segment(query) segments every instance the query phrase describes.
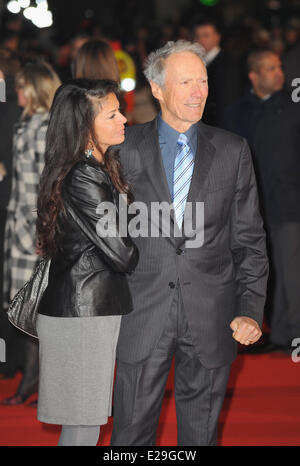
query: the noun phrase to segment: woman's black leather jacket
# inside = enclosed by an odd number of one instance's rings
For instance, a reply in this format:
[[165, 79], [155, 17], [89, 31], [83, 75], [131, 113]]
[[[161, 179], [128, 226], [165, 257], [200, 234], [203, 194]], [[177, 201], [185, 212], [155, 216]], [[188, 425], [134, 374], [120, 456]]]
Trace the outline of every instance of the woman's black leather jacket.
[[[86, 159], [73, 167], [63, 182], [62, 195], [65, 213], [59, 216], [59, 227], [62, 233], [58, 238], [58, 252], [51, 262], [48, 286], [42, 298], [39, 308], [39, 313], [50, 316], [61, 317], [82, 317], [108, 315], [120, 315], [129, 313], [132, 309], [132, 302], [125, 272], [130, 272], [136, 267], [138, 260], [138, 250], [128, 235], [122, 238], [119, 229], [118, 192], [114, 187], [109, 176], [94, 159]], [[116, 213], [116, 232], [114, 237], [102, 237], [97, 230], [97, 224], [105, 214], [97, 212], [98, 205], [103, 202], [113, 203]]]

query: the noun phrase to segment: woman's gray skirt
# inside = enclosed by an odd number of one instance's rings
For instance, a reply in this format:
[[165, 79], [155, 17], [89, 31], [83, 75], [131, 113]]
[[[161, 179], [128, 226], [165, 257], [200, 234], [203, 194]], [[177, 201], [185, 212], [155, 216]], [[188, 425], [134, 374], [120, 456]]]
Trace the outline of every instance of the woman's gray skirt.
[[114, 376], [116, 346], [120, 328], [121, 316], [73, 317], [68, 318], [47, 316], [39, 314], [37, 321], [37, 329], [39, 340], [39, 354], [40, 368], [37, 418], [42, 422], [53, 424], [72, 425], [102, 425], [106, 423], [111, 413], [112, 392]]

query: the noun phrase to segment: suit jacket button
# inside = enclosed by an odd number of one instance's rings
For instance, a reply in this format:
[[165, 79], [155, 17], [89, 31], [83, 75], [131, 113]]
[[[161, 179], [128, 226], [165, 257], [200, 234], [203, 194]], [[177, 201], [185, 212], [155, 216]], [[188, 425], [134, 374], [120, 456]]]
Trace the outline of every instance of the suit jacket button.
[[171, 289], [175, 288], [175, 283], [173, 282], [169, 282], [169, 284], [168, 284]]
[[176, 251], [176, 253], [177, 255], [181, 255], [184, 251], [181, 249], [179, 247]]

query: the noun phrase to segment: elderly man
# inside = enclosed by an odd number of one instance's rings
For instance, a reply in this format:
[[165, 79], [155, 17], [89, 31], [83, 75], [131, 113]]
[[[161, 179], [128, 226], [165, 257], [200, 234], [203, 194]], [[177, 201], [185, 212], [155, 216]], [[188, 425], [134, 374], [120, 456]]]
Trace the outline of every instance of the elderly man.
[[299, 285], [300, 265], [300, 161], [299, 153], [300, 141], [300, 104], [293, 101], [293, 95], [283, 91], [284, 75], [280, 58], [271, 50], [260, 50], [251, 53], [248, 58], [249, 78], [252, 84], [252, 90], [241, 99], [226, 110], [224, 121], [224, 127], [239, 134], [247, 139], [253, 154], [261, 199], [262, 212], [270, 242], [270, 253], [274, 291], [270, 296], [271, 311], [270, 322], [271, 330], [269, 338], [262, 343], [246, 350], [252, 353], [265, 353], [278, 350], [289, 353], [293, 350], [291, 343], [300, 336], [300, 289]]
[[[259, 212], [255, 179], [248, 147], [243, 138], [200, 123], [208, 92], [206, 68], [201, 58], [202, 48], [187, 41], [169, 42], [149, 56], [145, 69], [154, 97], [160, 102], [161, 112], [155, 120], [148, 123], [128, 128], [125, 142], [120, 151], [124, 172], [133, 189], [135, 200], [143, 203], [148, 207], [155, 201], [174, 206], [171, 222], [174, 227], [174, 234], [154, 237], [143, 235], [135, 239], [140, 253], [140, 263], [129, 279], [133, 298], [134, 310], [122, 319], [117, 355], [117, 370], [114, 397], [114, 426], [111, 445], [154, 445], [164, 391], [173, 356], [175, 360], [175, 393], [178, 428], [178, 445], [216, 445], [218, 418], [224, 397], [231, 364], [236, 355], [236, 341], [246, 345], [253, 343], [260, 338], [268, 268], [265, 246], [265, 237]], [[203, 226], [190, 217], [199, 203], [204, 203], [204, 241], [196, 248], [190, 233], [192, 223], [196, 223], [195, 236]], [[148, 215], [149, 232], [152, 218]], [[187, 209], [188, 204], [195, 208]]]

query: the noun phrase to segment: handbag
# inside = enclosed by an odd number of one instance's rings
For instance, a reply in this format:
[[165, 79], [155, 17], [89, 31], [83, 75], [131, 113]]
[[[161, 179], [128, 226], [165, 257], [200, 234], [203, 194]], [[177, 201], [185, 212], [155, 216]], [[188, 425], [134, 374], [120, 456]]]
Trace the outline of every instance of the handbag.
[[16, 294], [9, 305], [8, 312], [7, 310], [8, 319], [12, 324], [20, 330], [33, 337], [38, 338], [36, 328], [36, 322], [39, 304], [46, 288], [48, 284], [49, 271], [51, 259], [43, 256], [42, 258], [38, 263], [31, 277]]

